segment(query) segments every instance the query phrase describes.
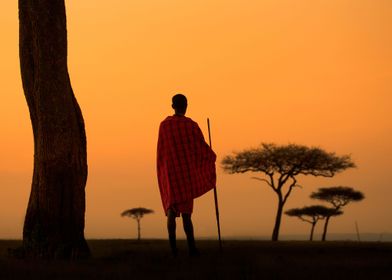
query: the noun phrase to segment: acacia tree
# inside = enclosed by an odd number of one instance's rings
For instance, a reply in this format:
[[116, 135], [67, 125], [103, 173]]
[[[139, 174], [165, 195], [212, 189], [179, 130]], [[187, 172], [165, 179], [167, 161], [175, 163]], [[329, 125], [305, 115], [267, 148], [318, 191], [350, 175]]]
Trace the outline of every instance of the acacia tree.
[[275, 222], [272, 237], [272, 241], [277, 241], [279, 237], [280, 224], [284, 206], [293, 189], [297, 186], [297, 175], [307, 175], [328, 177], [332, 177], [337, 173], [356, 166], [348, 155], [338, 156], [334, 153], [330, 153], [316, 147], [309, 147], [295, 144], [283, 145], [267, 144], [263, 143], [260, 147], [246, 150], [225, 157], [222, 161], [222, 165], [225, 171], [229, 173], [262, 172], [265, 176], [264, 178], [255, 178], [266, 183], [274, 191], [277, 196], [278, 202]]
[[23, 231], [23, 246], [25, 254], [30, 257], [61, 258], [74, 258], [85, 257], [89, 255], [89, 249], [84, 237], [85, 215], [85, 186], [87, 177], [86, 140], [84, 122], [80, 108], [75, 98], [70, 82], [67, 65], [67, 43], [66, 14], [64, 0], [19, 0], [19, 45], [21, 74], [24, 92], [29, 110], [32, 125], [34, 142], [34, 167], [31, 192], [28, 204]]
[[140, 242], [141, 236], [141, 232], [140, 221], [142, 217], [146, 214], [149, 214], [154, 212], [153, 210], [145, 208], [139, 207], [138, 208], [134, 208], [126, 210], [123, 212], [122, 212], [121, 216], [123, 217], [125, 216], [130, 217], [136, 220], [137, 221], [138, 239]]
[[[362, 200], [364, 197], [363, 193], [359, 191], [355, 191], [352, 187], [339, 186], [331, 187], [319, 188], [317, 192], [313, 192], [310, 197], [316, 199], [328, 202], [332, 204], [335, 212], [339, 212], [342, 208], [348, 204], [348, 203]], [[331, 215], [326, 217], [324, 227], [322, 238], [322, 241], [325, 241], [326, 239], [327, 230], [330, 218], [335, 215]]]
[[321, 205], [315, 205], [311, 206], [306, 206], [302, 208], [295, 208], [285, 211], [285, 214], [289, 216], [297, 217], [301, 220], [307, 222], [311, 224], [310, 241], [314, 240], [313, 239], [314, 229], [318, 221], [327, 217], [334, 215], [334, 216], [339, 215], [340, 215], [344, 212], [340, 211], [337, 211], [333, 208], [329, 208]]

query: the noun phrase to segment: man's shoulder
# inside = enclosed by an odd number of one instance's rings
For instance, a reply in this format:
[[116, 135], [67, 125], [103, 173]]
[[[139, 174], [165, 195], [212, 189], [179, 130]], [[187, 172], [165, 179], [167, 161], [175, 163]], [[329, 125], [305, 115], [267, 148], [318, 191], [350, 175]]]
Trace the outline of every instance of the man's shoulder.
[[164, 125], [173, 125], [181, 123], [187, 123], [198, 126], [198, 124], [190, 118], [185, 116], [168, 116], [161, 122], [161, 126]]
[[161, 125], [162, 124], [166, 122], [170, 121], [171, 116], [167, 116], [164, 120], [161, 121]]

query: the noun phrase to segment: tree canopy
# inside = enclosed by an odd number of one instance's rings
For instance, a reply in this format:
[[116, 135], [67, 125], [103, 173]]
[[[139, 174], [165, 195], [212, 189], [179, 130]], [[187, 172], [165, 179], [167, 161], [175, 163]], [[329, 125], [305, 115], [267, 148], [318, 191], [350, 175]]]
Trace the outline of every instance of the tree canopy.
[[268, 175], [276, 173], [289, 176], [295, 176], [300, 174], [317, 176], [332, 177], [337, 173], [356, 166], [352, 161], [350, 155], [337, 156], [335, 153], [327, 152], [320, 148], [294, 144], [285, 145], [281, 145], [262, 143], [260, 147], [250, 149], [225, 157], [222, 162], [224, 170], [230, 173], [242, 173], [250, 171], [255, 172], [262, 172]]
[[[335, 216], [343, 214], [341, 210], [337, 211], [333, 208], [329, 208], [322, 205], [313, 205], [311, 206], [306, 206], [302, 208], [293, 208], [286, 211], [285, 212], [286, 215], [290, 216], [294, 216], [299, 218], [304, 221], [311, 223], [312, 223], [316, 220], [322, 219], [329, 216]], [[312, 220], [309, 220], [305, 218], [306, 216], [312, 218]]]
[[134, 208], [123, 211], [121, 215], [123, 217], [125, 216], [135, 218], [133, 219], [138, 219], [142, 218], [145, 214], [149, 214], [155, 212], [151, 209], [144, 208], [142, 207], [137, 207], [139, 208]]
[[316, 199], [326, 201], [332, 204], [336, 209], [340, 209], [341, 207], [345, 206], [350, 202], [359, 201], [365, 198], [364, 194], [362, 192], [354, 190], [353, 188], [344, 186], [337, 186], [335, 187], [327, 187], [319, 188], [317, 192], [313, 192], [310, 197]]

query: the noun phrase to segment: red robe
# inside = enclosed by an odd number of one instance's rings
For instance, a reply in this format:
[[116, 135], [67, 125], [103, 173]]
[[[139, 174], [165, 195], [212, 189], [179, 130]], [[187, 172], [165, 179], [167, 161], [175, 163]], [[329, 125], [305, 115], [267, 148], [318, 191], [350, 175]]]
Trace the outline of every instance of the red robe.
[[187, 117], [175, 115], [167, 117], [160, 125], [157, 152], [157, 173], [160, 192], [165, 214], [171, 205], [188, 202], [202, 195], [212, 189], [216, 186], [216, 174], [215, 167], [216, 155], [211, 149], [205, 141], [202, 133], [197, 123]]

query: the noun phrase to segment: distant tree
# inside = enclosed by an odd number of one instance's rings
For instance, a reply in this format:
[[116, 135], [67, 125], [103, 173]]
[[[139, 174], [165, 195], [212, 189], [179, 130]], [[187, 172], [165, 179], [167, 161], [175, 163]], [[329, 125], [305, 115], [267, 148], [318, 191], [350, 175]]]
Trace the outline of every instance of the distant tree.
[[120, 215], [123, 217], [130, 217], [136, 220], [137, 221], [138, 239], [139, 241], [141, 238], [141, 232], [140, 221], [142, 217], [146, 214], [149, 214], [154, 212], [153, 210], [145, 208], [139, 207], [138, 208], [134, 208], [126, 210]]
[[340, 215], [344, 212], [340, 211], [337, 211], [333, 208], [329, 208], [321, 205], [315, 205], [311, 206], [306, 206], [302, 208], [296, 208], [290, 209], [286, 211], [285, 212], [286, 215], [291, 216], [297, 217], [303, 221], [307, 222], [311, 224], [310, 241], [314, 240], [313, 239], [314, 229], [318, 221], [327, 217], [334, 215], [334, 216], [339, 215]]
[[[222, 161], [222, 165], [225, 171], [229, 173], [261, 172], [265, 174], [266, 178], [254, 178], [267, 183], [276, 194], [278, 199], [278, 204], [274, 228], [272, 235], [272, 240], [277, 241], [279, 236], [279, 232], [283, 210], [285, 204], [294, 187], [298, 186], [296, 177], [299, 175], [307, 175], [328, 177], [332, 177], [337, 173], [356, 166], [348, 155], [338, 156], [333, 153], [329, 153], [319, 148], [293, 144], [283, 145], [267, 144], [263, 143], [259, 148], [250, 149], [227, 156]], [[286, 185], [289, 187], [284, 191]]]
[[[346, 206], [348, 203], [362, 200], [364, 197], [363, 193], [359, 191], [355, 191], [352, 187], [339, 186], [331, 187], [319, 188], [317, 192], [313, 192], [310, 197], [314, 199], [325, 201], [331, 203], [336, 211], [340, 211], [342, 207]], [[326, 217], [322, 238], [324, 242], [326, 239], [327, 230], [330, 218], [335, 215], [333, 215]]]

